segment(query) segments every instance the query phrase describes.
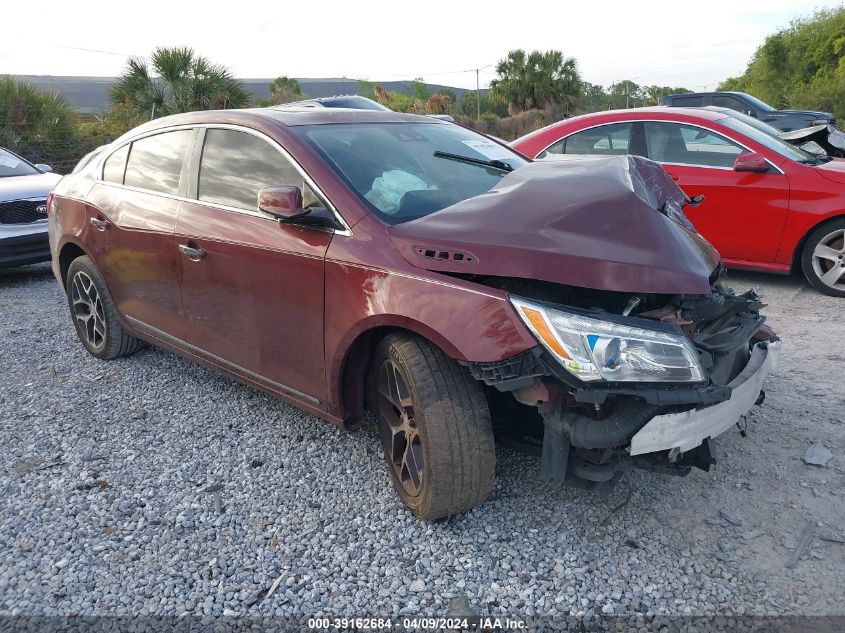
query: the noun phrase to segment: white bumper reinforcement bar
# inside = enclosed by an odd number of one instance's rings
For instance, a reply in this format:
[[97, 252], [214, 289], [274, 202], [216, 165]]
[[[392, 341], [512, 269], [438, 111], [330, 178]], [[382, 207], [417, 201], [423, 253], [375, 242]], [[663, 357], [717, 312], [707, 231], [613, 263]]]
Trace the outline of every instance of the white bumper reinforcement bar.
[[684, 452], [699, 446], [705, 439], [716, 437], [737, 423], [740, 417], [749, 411], [758, 399], [765, 378], [776, 366], [780, 351], [781, 341], [758, 342], [752, 350], [748, 364], [730, 383], [732, 394], [729, 400], [708, 407], [677, 413], [660, 415], [653, 418], [631, 439], [630, 455], [637, 455], [676, 448]]

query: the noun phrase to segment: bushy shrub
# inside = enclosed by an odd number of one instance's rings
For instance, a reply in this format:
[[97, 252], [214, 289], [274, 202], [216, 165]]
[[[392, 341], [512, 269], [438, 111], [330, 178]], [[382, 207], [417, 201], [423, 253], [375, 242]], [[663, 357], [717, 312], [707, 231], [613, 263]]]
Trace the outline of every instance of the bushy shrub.
[[91, 145], [78, 135], [75, 123], [75, 115], [70, 105], [58, 94], [41, 90], [27, 82], [5, 76], [0, 79], [0, 145], [35, 163], [46, 163], [59, 173], [69, 171], [82, 156], [92, 149]]

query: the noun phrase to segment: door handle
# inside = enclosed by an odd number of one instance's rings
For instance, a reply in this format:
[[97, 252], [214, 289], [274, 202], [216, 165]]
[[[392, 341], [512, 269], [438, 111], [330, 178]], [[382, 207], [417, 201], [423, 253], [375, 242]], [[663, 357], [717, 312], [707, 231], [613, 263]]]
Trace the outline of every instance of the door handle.
[[105, 229], [109, 226], [109, 222], [96, 218], [90, 218], [90, 224], [97, 228], [97, 230], [101, 231], [105, 231]]
[[193, 248], [186, 245], [180, 244], [178, 247], [180, 252], [187, 257], [193, 261], [199, 261], [206, 255], [205, 251], [199, 248]]

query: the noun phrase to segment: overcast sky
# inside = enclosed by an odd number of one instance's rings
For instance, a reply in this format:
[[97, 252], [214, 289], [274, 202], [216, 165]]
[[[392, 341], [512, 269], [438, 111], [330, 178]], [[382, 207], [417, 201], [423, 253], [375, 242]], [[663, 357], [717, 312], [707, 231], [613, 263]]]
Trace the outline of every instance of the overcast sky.
[[144, 2], [42, 0], [4, 3], [3, 37], [0, 43], [0, 73], [111, 76], [119, 75], [128, 55], [147, 55], [157, 46], [192, 46], [198, 53], [229, 67], [238, 77], [349, 77], [381, 80], [423, 78], [428, 82], [475, 88], [475, 67], [485, 67], [480, 73], [482, 88], [494, 77], [493, 65], [511, 49], [558, 49], [577, 59], [584, 80], [605, 85], [628, 77], [641, 84], [682, 85], [692, 89], [714, 88], [722, 79], [742, 72], [754, 51], [768, 35], [818, 8], [842, 5], [842, 0], [741, 0], [618, 2], [603, 1], [505, 2], [427, 2], [323, 0], [289, 2], [246, 0], [226, 3], [150, 0]]

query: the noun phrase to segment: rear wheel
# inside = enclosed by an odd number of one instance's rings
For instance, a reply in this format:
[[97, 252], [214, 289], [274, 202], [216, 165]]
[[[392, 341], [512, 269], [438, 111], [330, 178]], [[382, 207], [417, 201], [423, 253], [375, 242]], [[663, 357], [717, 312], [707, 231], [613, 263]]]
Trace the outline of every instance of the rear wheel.
[[371, 402], [378, 420], [385, 456], [394, 486], [402, 501], [417, 517], [435, 519], [463, 512], [483, 502], [489, 495], [495, 479], [495, 449], [489, 411], [481, 386], [468, 375], [467, 371], [426, 340], [407, 334], [393, 334], [383, 339], [378, 346], [373, 367]]
[[808, 235], [802, 253], [802, 268], [805, 276], [811, 285], [823, 293], [833, 296], [845, 297], [845, 218], [839, 218], [824, 224], [817, 228]]
[[71, 315], [80, 341], [87, 351], [94, 357], [106, 360], [134, 353], [140, 348], [141, 342], [127, 333], [119, 323], [116, 310], [101, 275], [88, 256], [80, 256], [69, 265], [66, 283], [66, 292]]

